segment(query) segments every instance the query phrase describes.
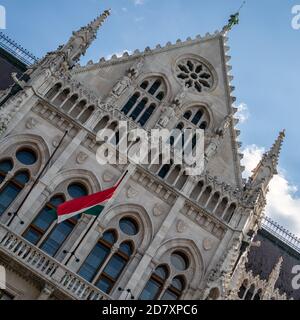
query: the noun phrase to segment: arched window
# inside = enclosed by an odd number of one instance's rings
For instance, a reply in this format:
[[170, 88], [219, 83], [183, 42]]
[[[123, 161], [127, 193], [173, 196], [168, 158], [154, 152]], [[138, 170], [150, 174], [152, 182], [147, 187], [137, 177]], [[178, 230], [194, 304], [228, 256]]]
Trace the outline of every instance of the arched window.
[[[36, 233], [35, 237], [37, 238], [37, 245], [50, 256], [55, 256], [58, 251], [63, 244], [71, 233], [76, 225], [80, 217], [80, 215], [74, 217], [63, 222], [59, 224], [53, 223], [53, 211], [51, 212], [50, 208], [54, 209], [65, 200], [62, 196], [58, 197], [56, 196], [45, 206], [35, 220], [31, 224], [25, 235], [29, 241], [33, 241], [34, 238], [32, 230], [39, 231], [40, 233], [40, 239]], [[88, 192], [85, 186], [79, 183], [71, 183], [67, 189], [70, 197], [74, 199], [79, 197], [86, 196]], [[48, 228], [44, 229], [40, 228], [42, 220], [44, 224], [47, 220]], [[55, 220], [58, 219], [56, 215]]]
[[4, 181], [7, 174], [9, 172], [13, 169], [13, 163], [12, 161], [8, 159], [9, 160], [4, 160], [0, 162], [0, 184]]
[[156, 109], [158, 104], [165, 98], [166, 92], [166, 87], [164, 83], [161, 79], [157, 79], [157, 77], [153, 77], [143, 81], [137, 88], [136, 91], [121, 110], [125, 114], [131, 117], [134, 121], [138, 122], [141, 126], [145, 126], [148, 121]]
[[183, 278], [184, 277], [178, 276], [173, 279], [171, 284], [165, 292], [161, 299], [162, 300], [179, 300], [185, 288], [185, 282]]
[[183, 118], [185, 122], [185, 127], [188, 127], [190, 123], [194, 126], [204, 130], [206, 130], [210, 121], [209, 120], [209, 115], [205, 107], [203, 106], [195, 106], [190, 108], [183, 114]]
[[83, 124], [86, 123], [93, 113], [95, 109], [95, 107], [94, 106], [90, 106], [80, 115], [79, 120], [79, 122]]
[[132, 236], [133, 236], [137, 235], [139, 231], [139, 227], [135, 220], [129, 217], [124, 217], [126, 218], [122, 218], [119, 222], [119, 225], [122, 232], [127, 235]]
[[147, 102], [148, 104], [148, 100], [149, 99], [145, 98], [143, 99], [142, 99], [134, 110], [131, 114], [130, 117], [134, 120], [136, 120], [144, 110], [146, 106]]
[[255, 288], [254, 284], [252, 284], [247, 292], [244, 300], [252, 300], [252, 299], [254, 295]]
[[163, 179], [166, 177], [169, 172], [171, 168], [171, 164], [165, 164], [161, 169], [158, 174], [159, 177]]
[[125, 105], [121, 111], [125, 114], [127, 115], [132, 109], [133, 107], [137, 102], [140, 96], [140, 93], [135, 93], [129, 100]]
[[244, 280], [240, 288], [238, 293], [238, 297], [241, 299], [243, 299], [247, 289], [248, 285], [248, 280], [246, 280], [248, 279]]
[[254, 300], [261, 300], [262, 291], [260, 288], [255, 295], [253, 299]]
[[94, 131], [94, 132], [98, 133], [98, 132], [106, 127], [110, 119], [108, 116], [104, 116], [98, 123], [95, 128]]
[[59, 195], [51, 198], [51, 199], [40, 212], [27, 229], [23, 235], [24, 238], [35, 245], [37, 245], [50, 227], [55, 222], [57, 218], [56, 209], [59, 205], [65, 202], [65, 197]]
[[155, 104], [151, 104], [144, 113], [138, 122], [141, 126], [144, 126], [150, 118], [155, 110], [156, 109], [156, 105]]
[[129, 260], [133, 253], [134, 248], [131, 242], [123, 242], [120, 246], [118, 251], [114, 254], [107, 264], [96, 283], [95, 284], [99, 289], [106, 293], [110, 293], [121, 274], [125, 268]]
[[78, 274], [85, 279], [90, 282], [92, 282], [97, 274], [100, 268], [106, 260], [109, 255], [114, 244], [116, 243], [117, 239], [116, 233], [113, 231], [108, 231], [103, 234], [103, 236], [96, 245], [87, 258], [79, 270]]
[[234, 204], [231, 204], [226, 213], [223, 219], [228, 223], [230, 223], [231, 220], [235, 212], [236, 208], [236, 204], [232, 203]]
[[157, 300], [159, 296], [163, 289], [164, 285], [166, 281], [169, 276], [169, 274], [168, 270], [166, 266], [162, 265], [157, 268], [156, 269], [151, 276], [140, 296], [138, 300]]
[[62, 87], [63, 86], [59, 83], [58, 83], [48, 91], [45, 96], [47, 99], [52, 100], [55, 96], [55, 94], [56, 96], [61, 89]]
[[[65, 101], [65, 103], [61, 106], [62, 110], [66, 111], [64, 112], [69, 112], [73, 110], [75, 107], [78, 99], [78, 95], [77, 94], [73, 94], [70, 98]], [[79, 102], [82, 103], [84, 102]]]
[[18, 196], [25, 186], [29, 181], [30, 177], [28, 172], [26, 171], [19, 171], [19, 172], [15, 174], [13, 178], [9, 180], [1, 190], [0, 193], [0, 216], [9, 208], [12, 203]]
[[191, 198], [194, 200], [197, 200], [202, 191], [204, 184], [204, 182], [203, 181], [199, 181], [198, 183], [193, 190], [191, 194]]
[[[184, 290], [185, 290], [187, 281], [184, 274], [188, 274], [191, 272], [190, 267], [190, 261], [187, 255], [182, 251], [176, 250], [170, 253], [166, 258], [170, 263], [168, 267], [165, 265], [159, 265], [152, 274], [150, 278], [146, 284], [138, 300], [155, 300], [159, 299], [164, 300], [179, 300], [182, 296]], [[167, 280], [169, 281], [168, 287], [166, 284]], [[171, 279], [168, 278], [172, 275]]]

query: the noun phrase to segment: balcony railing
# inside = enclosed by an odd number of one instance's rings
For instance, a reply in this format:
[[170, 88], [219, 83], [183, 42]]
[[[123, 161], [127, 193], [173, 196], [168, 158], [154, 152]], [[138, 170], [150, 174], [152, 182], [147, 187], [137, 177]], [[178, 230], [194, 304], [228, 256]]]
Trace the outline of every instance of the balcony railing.
[[300, 239], [298, 238], [283, 227], [281, 226], [270, 218], [269, 217], [265, 217], [262, 223], [262, 228], [264, 229], [276, 237], [299, 253], [300, 253]]
[[21, 237], [15, 234], [3, 225], [0, 225], [0, 252], [2, 251], [10, 256], [39, 276], [52, 284], [66, 294], [76, 300], [110, 300], [110, 297], [88, 282], [76, 274], [67, 269], [65, 266], [43, 252]]
[[0, 47], [9, 53], [27, 66], [29, 66], [37, 62], [38, 58], [36, 57], [27, 50], [22, 47], [7, 36], [4, 33], [0, 32]]

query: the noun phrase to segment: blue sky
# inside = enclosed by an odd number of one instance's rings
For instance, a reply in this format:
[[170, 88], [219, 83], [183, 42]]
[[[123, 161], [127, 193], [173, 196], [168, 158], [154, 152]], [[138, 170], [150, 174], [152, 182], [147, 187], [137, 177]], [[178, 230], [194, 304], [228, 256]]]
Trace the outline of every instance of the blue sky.
[[[294, 5], [300, 4], [300, 0], [248, 0], [241, 13], [240, 24], [230, 34], [230, 52], [234, 78], [233, 84], [236, 88], [237, 105], [243, 105], [247, 120], [239, 125], [242, 132], [240, 139], [248, 156], [247, 164], [254, 160], [264, 147], [269, 148], [282, 128], [287, 129], [287, 137], [283, 149], [280, 164], [281, 177], [285, 182], [285, 187], [277, 193], [283, 192], [287, 198], [282, 200], [270, 214], [300, 235], [300, 170], [298, 169], [300, 161], [300, 131], [299, 127], [300, 109], [300, 30], [294, 30], [291, 26], [292, 15], [291, 10]], [[169, 41], [174, 42], [179, 38], [183, 39], [219, 29], [227, 22], [229, 15], [235, 12], [241, 5], [242, 0], [71, 0], [0, 0], [0, 5], [6, 6], [7, 16], [7, 29], [5, 33], [39, 57], [67, 40], [72, 31], [84, 25], [106, 8], [112, 8], [112, 15], [101, 29], [98, 38], [88, 52], [82, 63], [92, 60], [98, 61], [100, 57], [127, 50], [142, 49], [148, 46], [153, 47], [159, 43], [163, 45]], [[288, 211], [299, 212], [299, 218], [290, 215]], [[298, 225], [295, 231], [296, 220]]]

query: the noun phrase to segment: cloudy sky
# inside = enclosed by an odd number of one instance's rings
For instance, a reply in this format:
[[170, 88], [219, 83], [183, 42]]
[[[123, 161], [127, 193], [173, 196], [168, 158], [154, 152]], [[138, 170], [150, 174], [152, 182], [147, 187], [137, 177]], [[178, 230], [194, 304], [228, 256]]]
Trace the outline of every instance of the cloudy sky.
[[[300, 112], [299, 108], [300, 100], [300, 31], [292, 28], [292, 7], [300, 3], [300, 0], [248, 0], [241, 13], [241, 23], [230, 34], [230, 42], [234, 80], [240, 119], [241, 138], [245, 155], [246, 175], [255, 167], [263, 152], [270, 147], [282, 128], [287, 129], [287, 136], [282, 152], [280, 164], [280, 173], [272, 182], [268, 199], [267, 214], [295, 233], [300, 237], [300, 133], [299, 124]], [[0, 5], [6, 6], [7, 16], [7, 29], [5, 33], [39, 57], [67, 40], [72, 30], [76, 30], [104, 9], [112, 8], [112, 15], [103, 27], [99, 36], [81, 63], [91, 60], [98, 61], [101, 56], [108, 57], [114, 53], [130, 52], [137, 48], [141, 50], [148, 46], [155, 47], [159, 42], [162, 46], [169, 41], [174, 42], [179, 38], [184, 39], [222, 28], [229, 16], [240, 7], [243, 0], [71, 0], [0, 0]]]

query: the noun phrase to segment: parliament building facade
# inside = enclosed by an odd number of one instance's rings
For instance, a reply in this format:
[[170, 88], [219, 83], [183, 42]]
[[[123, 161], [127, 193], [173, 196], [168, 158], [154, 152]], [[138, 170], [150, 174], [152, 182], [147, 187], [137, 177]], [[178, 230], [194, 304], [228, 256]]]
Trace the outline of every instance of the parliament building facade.
[[[73, 33], [68, 42], [39, 60], [1, 33], [0, 40], [0, 264], [6, 270], [6, 286], [0, 290], [0, 299], [79, 300], [142, 299], [157, 300], [197, 300], [236, 299], [259, 300], [300, 299], [300, 293], [292, 288], [292, 267], [300, 262], [300, 241], [263, 214], [269, 185], [277, 170], [279, 156], [285, 133], [281, 132], [269, 151], [265, 153], [248, 180], [242, 178], [243, 172], [241, 146], [234, 102], [228, 40], [229, 26], [218, 32], [157, 47], [105, 60], [80, 66], [79, 61], [93, 41], [110, 12], [106, 11], [88, 25]], [[154, 129], [199, 128], [205, 131], [205, 171], [199, 176], [187, 176], [188, 165], [158, 164], [140, 165], [136, 164], [100, 165], [96, 159], [97, 149], [104, 143], [97, 140], [97, 133], [104, 128], [112, 129], [118, 135], [119, 121], [127, 121], [129, 128]], [[81, 215], [58, 224], [53, 210], [63, 202], [111, 188], [127, 169], [129, 173], [107, 209], [98, 217]]]

